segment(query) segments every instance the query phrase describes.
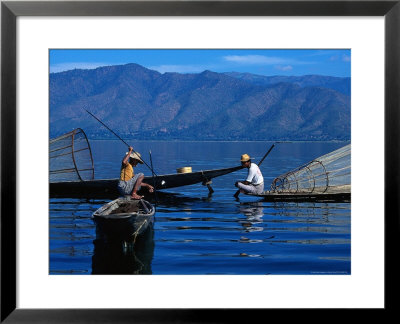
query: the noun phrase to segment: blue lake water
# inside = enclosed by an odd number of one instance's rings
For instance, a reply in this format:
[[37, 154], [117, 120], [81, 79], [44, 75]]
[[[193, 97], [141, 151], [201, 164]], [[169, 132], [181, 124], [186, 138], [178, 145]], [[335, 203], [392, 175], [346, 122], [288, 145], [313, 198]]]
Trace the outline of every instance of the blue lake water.
[[[201, 184], [159, 191], [151, 202], [156, 205], [155, 224], [134, 245], [105, 243], [96, 239], [96, 227], [91, 218], [92, 212], [112, 199], [90, 199], [50, 198], [50, 274], [144, 274], [163, 275], [167, 274], [184, 275], [222, 274], [261, 275], [297, 275], [351, 274], [351, 203], [333, 203], [265, 202], [262, 198], [240, 195], [238, 201], [232, 196], [236, 192], [235, 181], [245, 179], [247, 170], [241, 170], [212, 180], [213, 193], [210, 197], [207, 188]], [[177, 168], [191, 166], [194, 171], [223, 168], [239, 165], [240, 155], [247, 152], [257, 163], [273, 143], [267, 142], [181, 142], [131, 141], [132, 145], [150, 166], [149, 151], [151, 151], [154, 169], [157, 174], [176, 173]], [[261, 165], [267, 190], [275, 177], [347, 144], [338, 142], [278, 143]], [[121, 161], [127, 149], [120, 141], [106, 140], [90, 140], [93, 153], [96, 179], [118, 178]], [[135, 171], [151, 175], [151, 171], [144, 165], [140, 165]]]

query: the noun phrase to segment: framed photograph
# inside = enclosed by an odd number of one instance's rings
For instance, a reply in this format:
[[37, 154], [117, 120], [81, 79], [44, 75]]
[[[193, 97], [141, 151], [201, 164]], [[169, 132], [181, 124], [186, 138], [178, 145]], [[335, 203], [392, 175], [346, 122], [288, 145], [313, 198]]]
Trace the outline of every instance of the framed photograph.
[[[224, 322], [235, 318], [239, 311], [252, 317], [273, 309], [394, 309], [392, 296], [398, 280], [394, 273], [392, 248], [398, 235], [398, 136], [399, 108], [400, 6], [399, 1], [242, 1], [128, 1], [124, 2], [4, 1], [1, 7], [1, 85], [2, 192], [1, 203], [1, 321], [11, 322], [177, 322]], [[126, 217], [127, 200], [144, 222], [122, 230], [132, 239], [111, 244], [116, 229], [120, 238], [122, 227], [114, 227], [116, 217]], [[235, 183], [256, 160], [268, 186], [256, 193], [258, 176]], [[300, 116], [289, 116], [294, 106], [313, 116], [302, 132], [290, 133], [290, 127], [297, 129]], [[276, 194], [297, 199], [307, 190], [307, 203], [277, 201]], [[267, 106], [273, 119], [260, 123], [248, 116], [262, 114]], [[115, 188], [132, 198], [111, 203]], [[325, 188], [320, 193], [317, 175], [310, 181], [312, 172], [320, 176], [324, 169]], [[143, 186], [124, 187], [132, 178]], [[180, 187], [197, 183], [185, 195]], [[155, 227], [147, 222], [157, 209]], [[131, 164], [137, 171], [126, 179]], [[125, 107], [136, 109], [133, 118]]]

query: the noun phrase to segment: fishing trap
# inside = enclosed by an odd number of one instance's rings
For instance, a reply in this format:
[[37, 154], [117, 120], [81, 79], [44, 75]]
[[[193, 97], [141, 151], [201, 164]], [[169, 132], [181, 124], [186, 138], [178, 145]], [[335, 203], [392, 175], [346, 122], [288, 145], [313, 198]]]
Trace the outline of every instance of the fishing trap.
[[351, 143], [339, 149], [315, 159], [308, 163], [275, 178], [271, 185], [271, 191], [279, 193], [350, 193], [351, 189]]
[[49, 145], [49, 176], [50, 182], [79, 181], [94, 180], [94, 167], [91, 149], [86, 135], [82, 129], [78, 128], [59, 137], [50, 140]]

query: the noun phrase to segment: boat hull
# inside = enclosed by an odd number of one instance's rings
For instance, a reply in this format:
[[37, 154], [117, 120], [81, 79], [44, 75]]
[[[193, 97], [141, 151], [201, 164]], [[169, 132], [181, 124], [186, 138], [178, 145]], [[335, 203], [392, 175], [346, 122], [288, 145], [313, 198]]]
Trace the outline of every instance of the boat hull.
[[303, 192], [291, 193], [287, 193], [269, 192], [267, 191], [261, 194], [247, 194], [250, 196], [262, 197], [264, 201], [273, 202], [280, 202], [278, 201], [285, 202], [351, 202], [351, 192], [320, 193], [313, 193]]
[[[154, 219], [155, 209], [149, 202], [142, 200], [132, 200], [124, 198], [119, 198], [106, 204], [93, 213], [92, 218], [96, 226], [96, 235], [97, 239], [124, 240], [128, 240], [144, 233], [148, 227], [153, 225]], [[124, 209], [123, 212], [118, 212], [118, 209]]]
[[[73, 181], [50, 183], [50, 197], [114, 197], [119, 195], [117, 187], [119, 179], [98, 179], [100, 180], [80, 181]], [[183, 173], [160, 175], [153, 177], [145, 177], [144, 182], [152, 185], [157, 190], [167, 189], [172, 188], [201, 183], [207, 184], [213, 178], [231, 173], [241, 169], [241, 166], [228, 168], [202, 171], [187, 173]]]

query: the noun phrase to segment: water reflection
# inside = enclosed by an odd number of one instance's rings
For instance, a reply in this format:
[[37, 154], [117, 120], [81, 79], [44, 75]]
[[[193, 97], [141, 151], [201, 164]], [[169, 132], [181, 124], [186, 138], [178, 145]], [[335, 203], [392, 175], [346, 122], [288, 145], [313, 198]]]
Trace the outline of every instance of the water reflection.
[[238, 203], [233, 200], [234, 189], [216, 193], [209, 200], [204, 192], [199, 193], [193, 188], [194, 194], [187, 194], [158, 192], [157, 201], [152, 201], [156, 206], [155, 224], [142, 237], [138, 236], [136, 242], [128, 241], [103, 240], [96, 236], [96, 228], [91, 218], [92, 212], [108, 201], [103, 199], [89, 200], [63, 200], [51, 199], [50, 204], [51, 273], [88, 274], [199, 274], [209, 273], [228, 274], [252, 274], [265, 273], [280, 274], [284, 273], [301, 274], [331, 269], [350, 272], [350, 203], [315, 203], [254, 201], [254, 197], [245, 197]]
[[273, 203], [272, 206], [276, 212], [276, 215], [283, 219], [280, 222], [290, 223], [288, 222], [308, 224], [311, 228], [317, 224], [324, 226], [328, 229], [337, 231], [340, 227], [346, 227], [345, 232], [348, 232], [348, 227], [350, 224], [350, 217], [349, 213], [350, 207], [350, 203], [287, 203], [280, 202], [276, 203]]
[[152, 270], [151, 265], [154, 253], [154, 228], [151, 226], [142, 234], [131, 240], [115, 240], [97, 239], [93, 241], [94, 247], [94, 251], [92, 259], [92, 274], [152, 274]]
[[263, 231], [264, 227], [259, 225], [263, 223], [264, 210], [262, 201], [257, 201], [259, 202], [241, 203], [239, 206], [239, 212], [245, 216], [247, 220], [239, 220], [239, 223], [242, 225], [246, 232]]

